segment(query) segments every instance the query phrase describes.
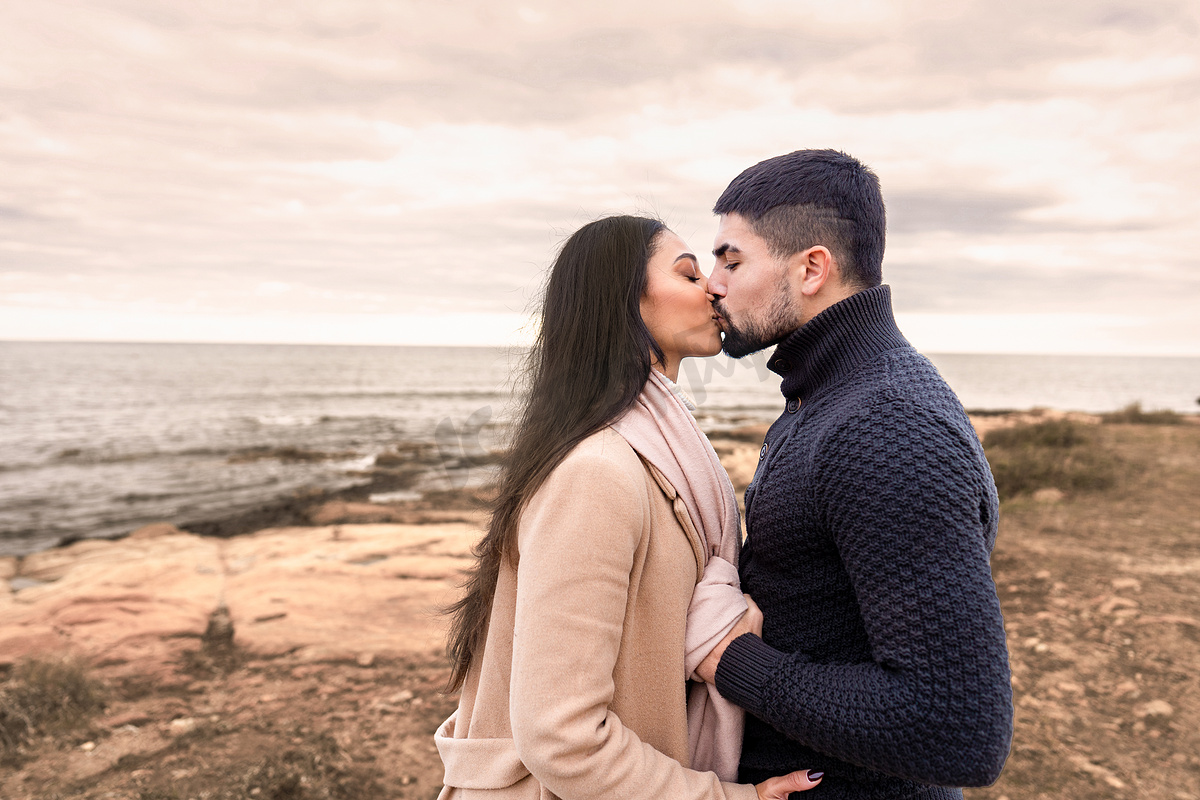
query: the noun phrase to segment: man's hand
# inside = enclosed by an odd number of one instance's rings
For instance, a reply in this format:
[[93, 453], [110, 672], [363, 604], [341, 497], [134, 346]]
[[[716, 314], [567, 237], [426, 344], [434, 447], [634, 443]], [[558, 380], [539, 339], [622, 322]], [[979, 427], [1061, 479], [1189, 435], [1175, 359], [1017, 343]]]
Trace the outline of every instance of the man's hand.
[[720, 659], [730, 642], [747, 632], [762, 636], [763, 614], [749, 594], [743, 594], [749, 606], [747, 611], [720, 643], [715, 646], [696, 669], [696, 674], [708, 683], [715, 683], [715, 675]]

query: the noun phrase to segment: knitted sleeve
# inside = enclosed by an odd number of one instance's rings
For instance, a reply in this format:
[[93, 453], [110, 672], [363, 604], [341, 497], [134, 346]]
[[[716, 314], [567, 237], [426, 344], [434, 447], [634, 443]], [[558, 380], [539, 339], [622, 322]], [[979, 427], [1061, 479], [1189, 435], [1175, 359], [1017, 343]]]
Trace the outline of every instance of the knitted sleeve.
[[749, 633], [731, 643], [719, 664], [716, 681], [720, 692], [797, 742], [837, 758], [895, 776], [947, 786], [980, 786], [995, 782], [1007, 756], [1012, 734], [1012, 696], [1002, 619], [989, 564], [993, 486], [976, 447], [939, 418], [902, 400], [867, 408], [832, 432], [818, 456], [818, 495], [843, 564], [852, 584], [874, 660], [853, 665], [815, 664], [801, 653], [784, 654]]

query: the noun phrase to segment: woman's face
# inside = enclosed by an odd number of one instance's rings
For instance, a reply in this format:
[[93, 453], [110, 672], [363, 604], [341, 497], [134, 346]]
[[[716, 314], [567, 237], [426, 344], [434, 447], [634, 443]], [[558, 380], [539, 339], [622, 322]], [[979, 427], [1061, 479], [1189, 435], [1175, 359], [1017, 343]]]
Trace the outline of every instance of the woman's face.
[[647, 287], [640, 304], [642, 317], [649, 331], [664, 353], [666, 374], [673, 380], [677, 379], [680, 360], [686, 356], [713, 356], [721, 350], [720, 332], [711, 303], [712, 297], [707, 291], [707, 278], [700, 270], [696, 257], [682, 240], [670, 230], [663, 230], [653, 242], [654, 250], [647, 265]]

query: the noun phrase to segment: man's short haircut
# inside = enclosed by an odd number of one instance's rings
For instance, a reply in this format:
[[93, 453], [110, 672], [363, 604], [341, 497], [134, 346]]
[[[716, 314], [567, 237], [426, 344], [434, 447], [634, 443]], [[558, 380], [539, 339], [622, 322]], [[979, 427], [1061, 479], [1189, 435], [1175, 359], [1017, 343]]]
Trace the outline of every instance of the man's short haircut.
[[717, 201], [713, 211], [717, 214], [735, 213], [746, 218], [753, 230], [767, 242], [773, 256], [781, 259], [819, 244], [829, 248], [839, 264], [843, 281], [859, 290], [881, 284], [886, 225], [885, 208], [877, 176], [861, 162], [840, 151], [825, 149], [797, 151], [765, 160], [745, 170], [732, 181]]

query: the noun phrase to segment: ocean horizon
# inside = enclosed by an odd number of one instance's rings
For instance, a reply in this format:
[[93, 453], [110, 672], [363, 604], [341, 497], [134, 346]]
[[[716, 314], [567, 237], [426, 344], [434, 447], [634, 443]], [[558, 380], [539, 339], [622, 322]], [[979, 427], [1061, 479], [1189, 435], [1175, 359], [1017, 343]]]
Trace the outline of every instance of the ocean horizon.
[[[453, 455], [495, 449], [513, 412], [521, 348], [441, 346], [218, 344], [0, 341], [0, 555], [19, 555], [52, 546], [66, 539], [120, 536], [148, 522], [167, 520], [180, 524], [222, 518], [308, 490], [335, 490], [359, 485], [380, 456], [397, 458], [414, 447], [434, 448], [448, 465]], [[932, 353], [928, 355], [969, 411], [986, 412], [1040, 408], [1099, 413], [1138, 403], [1146, 410], [1200, 411], [1200, 357], [1062, 356]], [[699, 423], [709, 432], [769, 422], [784, 408], [777, 376], [766, 369], [766, 352], [737, 361], [723, 357], [685, 360], [679, 381], [697, 402]], [[407, 492], [410, 497], [467, 480], [447, 466], [427, 470]]]

